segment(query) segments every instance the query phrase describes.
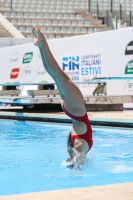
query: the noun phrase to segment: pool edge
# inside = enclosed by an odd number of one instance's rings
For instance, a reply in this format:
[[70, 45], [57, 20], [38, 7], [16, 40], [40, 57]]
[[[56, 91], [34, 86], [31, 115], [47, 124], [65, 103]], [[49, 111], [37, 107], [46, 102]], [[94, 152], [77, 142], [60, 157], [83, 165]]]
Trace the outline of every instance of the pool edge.
[[[14, 112], [7, 112], [1, 111], [0, 114], [0, 119], [7, 119], [20, 120], [35, 121], [48, 122], [65, 123], [71, 123], [72, 121], [70, 118], [63, 114], [57, 113], [32, 113]], [[116, 115], [116, 117], [108, 115], [106, 116], [99, 116], [95, 115], [93, 116], [89, 116], [89, 118], [91, 125], [106, 126], [120, 127], [129, 128], [133, 128], [133, 117], [131, 116], [130, 118], [125, 116], [126, 117], [121, 118], [120, 115], [118, 118]]]
[[43, 192], [39, 192], [23, 194], [14, 195], [6, 196], [0, 196], [0, 200], [42, 200], [46, 199], [47, 200], [56, 200], [54, 199], [63, 200], [78, 200], [76, 199], [85, 200], [110, 200], [114, 199], [119, 200], [117, 199], [126, 200], [132, 200], [133, 196], [133, 182], [129, 182], [131, 183], [110, 184], [112, 185], [96, 186], [80, 188], [67, 189], [50, 191]]

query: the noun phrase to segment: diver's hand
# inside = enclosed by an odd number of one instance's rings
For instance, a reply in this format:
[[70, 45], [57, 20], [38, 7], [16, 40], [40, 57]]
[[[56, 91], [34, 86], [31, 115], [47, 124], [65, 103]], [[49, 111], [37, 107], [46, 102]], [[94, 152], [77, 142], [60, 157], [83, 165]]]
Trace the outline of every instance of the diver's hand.
[[43, 35], [37, 26], [34, 26], [32, 30], [32, 31], [34, 38], [34, 45], [38, 47], [41, 47], [42, 43], [45, 39]]
[[72, 168], [74, 167], [74, 163], [72, 158], [69, 157], [66, 161], [67, 163], [67, 168], [73, 169]]

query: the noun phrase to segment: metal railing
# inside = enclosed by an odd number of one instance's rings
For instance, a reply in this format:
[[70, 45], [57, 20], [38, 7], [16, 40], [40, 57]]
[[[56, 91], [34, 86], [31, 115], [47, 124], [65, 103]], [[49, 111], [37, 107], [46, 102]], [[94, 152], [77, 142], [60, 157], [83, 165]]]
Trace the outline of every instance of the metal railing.
[[[110, 0], [110, 8], [108, 9], [106, 9], [106, 17], [107, 25], [108, 27], [108, 22], [109, 12], [113, 14], [114, 12], [115, 14], [115, 10], [113, 10], [113, 2], [114, 4], [113, 0]], [[116, 13], [116, 20], [121, 19], [119, 20], [123, 20], [124, 18], [122, 7], [122, 5], [120, 2], [119, 7], [119, 15], [118, 17]], [[130, 9], [129, 14], [126, 15], [128, 20], [130, 28], [132, 25], [132, 12]], [[98, 19], [99, 17], [100, 10], [99, 5], [99, 1], [97, 0], [96, 13]], [[91, 10], [91, 3], [94, 1], [92, 0], [88, 0], [88, 11], [90, 14]], [[117, 25], [116, 23], [116, 27], [117, 29]], [[130, 1], [131, 3], [131, 0]]]
[[[113, 0], [110, 0], [110, 9], [107, 9], [106, 11], [106, 15], [107, 27], [108, 25], [108, 20], [109, 12], [113, 13]], [[129, 26], [132, 26], [132, 12], [130, 9], [129, 14]], [[87, 0], [88, 2], [88, 11], [90, 14], [91, 10], [91, 2], [94, 0]], [[99, 16], [99, 10], [100, 12], [99, 5], [99, 1], [97, 0], [97, 6], [96, 10], [97, 14], [97, 19]], [[123, 18], [122, 13], [122, 4], [120, 4], [120, 7], [119, 12], [120, 10], [120, 20], [122, 20], [122, 16]], [[13, 0], [10, 0], [10, 7], [12, 11], [13, 9]], [[116, 17], [118, 20], [119, 18], [118, 16], [117, 16]], [[130, 1], [131, 3], [131, 0]]]
[[10, 7], [12, 11], [13, 5], [13, 0], [10, 0]]

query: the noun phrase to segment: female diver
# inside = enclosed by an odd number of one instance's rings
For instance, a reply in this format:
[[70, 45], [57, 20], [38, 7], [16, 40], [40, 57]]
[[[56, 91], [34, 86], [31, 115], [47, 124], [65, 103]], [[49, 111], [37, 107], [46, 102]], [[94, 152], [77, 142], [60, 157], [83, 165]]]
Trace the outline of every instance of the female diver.
[[32, 31], [34, 38], [34, 45], [38, 47], [39, 48], [43, 64], [45, 69], [54, 80], [57, 86], [61, 99], [61, 104], [64, 111], [72, 120], [72, 124], [73, 124], [71, 132], [69, 134], [67, 144], [67, 149], [70, 156], [71, 157], [67, 159], [68, 164], [69, 163], [68, 167], [73, 168], [75, 162], [82, 163], [84, 157], [88, 152], [91, 148], [93, 144], [92, 134], [92, 130], [87, 114], [85, 106], [83, 97], [80, 90], [64, 72], [63, 72], [54, 58], [50, 50], [46, 40], [45, 38], [37, 26], [34, 26]]

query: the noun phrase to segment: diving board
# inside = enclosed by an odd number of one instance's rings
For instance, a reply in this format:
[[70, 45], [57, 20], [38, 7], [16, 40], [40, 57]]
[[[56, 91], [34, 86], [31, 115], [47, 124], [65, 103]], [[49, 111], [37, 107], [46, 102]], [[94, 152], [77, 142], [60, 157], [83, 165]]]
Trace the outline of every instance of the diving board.
[[[47, 104], [45, 103], [54, 104], [59, 104], [61, 103], [61, 99], [59, 95], [56, 95], [55, 97], [52, 95], [47, 96], [47, 95], [45, 96], [35, 96], [33, 99], [31, 96], [25, 97], [21, 96], [17, 97], [1, 97], [0, 99], [0, 103], [5, 103], [15, 105], [25, 105], [42, 104]], [[84, 95], [84, 100], [85, 104], [118, 104], [129, 103], [133, 103], [133, 96], [128, 95], [122, 96], [113, 95], [111, 96], [92, 96]]]

